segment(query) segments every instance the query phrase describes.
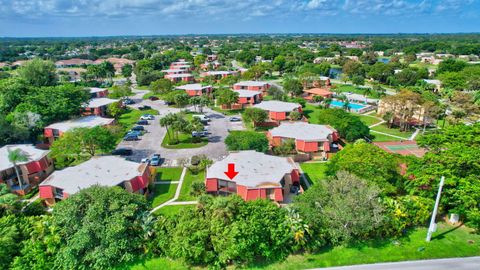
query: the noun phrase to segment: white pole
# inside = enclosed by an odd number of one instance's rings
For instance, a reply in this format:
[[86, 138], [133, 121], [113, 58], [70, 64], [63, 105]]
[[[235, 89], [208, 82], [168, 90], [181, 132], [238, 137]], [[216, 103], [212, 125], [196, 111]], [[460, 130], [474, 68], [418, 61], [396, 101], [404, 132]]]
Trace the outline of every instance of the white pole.
[[430, 223], [427, 234], [426, 241], [429, 242], [433, 233], [435, 230], [435, 219], [437, 214], [442, 190], [444, 183], [444, 176], [442, 176], [441, 179], [437, 195], [434, 208], [433, 211]]

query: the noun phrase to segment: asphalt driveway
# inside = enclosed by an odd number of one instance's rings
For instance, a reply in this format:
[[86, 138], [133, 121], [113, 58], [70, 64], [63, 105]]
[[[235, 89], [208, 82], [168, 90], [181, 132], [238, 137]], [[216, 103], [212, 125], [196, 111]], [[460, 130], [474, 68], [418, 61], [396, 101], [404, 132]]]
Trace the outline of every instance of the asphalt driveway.
[[209, 143], [205, 146], [199, 148], [187, 149], [167, 149], [162, 147], [161, 144], [166, 133], [166, 128], [160, 126], [159, 119], [166, 114], [171, 113], [179, 112], [181, 109], [169, 107], [160, 100], [155, 101], [145, 100], [141, 98], [147, 91], [134, 91], [138, 94], [131, 98], [137, 102], [130, 107], [138, 108], [140, 106], [147, 105], [158, 111], [160, 115], [153, 120], [149, 121], [149, 125], [145, 126], [146, 132], [139, 141], [121, 142], [117, 147], [130, 147], [133, 151], [133, 155], [128, 158], [138, 162], [142, 159], [150, 156], [155, 153], [159, 153], [163, 161], [162, 166], [178, 166], [182, 160], [187, 160], [196, 155], [205, 155], [211, 159], [218, 160], [226, 156], [227, 150], [224, 141], [230, 130], [236, 130], [243, 129], [241, 122], [230, 122], [228, 118], [222, 114], [207, 108], [204, 109], [204, 113], [212, 120], [209, 123], [208, 128], [210, 133], [209, 138]]

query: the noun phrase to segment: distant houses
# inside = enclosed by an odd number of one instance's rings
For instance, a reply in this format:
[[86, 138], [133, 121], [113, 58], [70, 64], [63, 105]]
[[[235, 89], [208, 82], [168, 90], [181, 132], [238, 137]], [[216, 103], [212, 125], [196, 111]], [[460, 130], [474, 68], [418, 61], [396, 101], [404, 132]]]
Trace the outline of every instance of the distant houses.
[[333, 128], [331, 126], [325, 125], [310, 124], [305, 122], [282, 122], [279, 126], [272, 129], [267, 132], [267, 136], [270, 142], [270, 145], [274, 147], [282, 145], [282, 143], [289, 139], [294, 140], [296, 152], [309, 154], [311, 159], [312, 157], [319, 156], [327, 159], [327, 154], [336, 149], [333, 149], [333, 144], [339, 140], [339, 133]]
[[242, 90], [259, 91], [263, 93], [265, 95], [268, 90], [271, 86], [268, 82], [260, 81], [242, 81], [237, 83], [236, 82], [233, 86], [233, 89], [236, 90]]
[[210, 77], [215, 80], [220, 80], [229, 76], [232, 76], [237, 75], [237, 72], [233, 71], [207, 71], [202, 73], [201, 72], [201, 77]]
[[108, 93], [108, 89], [104, 88], [99, 88], [93, 87], [88, 89], [91, 95], [91, 98], [100, 98], [107, 97], [109, 92]]
[[186, 92], [189, 96], [198, 96], [207, 95], [207, 96], [211, 94], [213, 90], [213, 87], [210, 85], [204, 85], [197, 83], [199, 84], [188, 84], [176, 87], [177, 90], [182, 90]]
[[308, 101], [314, 101], [316, 96], [318, 96], [322, 98], [332, 98], [333, 96], [333, 91], [332, 93], [329, 89], [323, 88], [314, 88], [310, 89], [304, 90], [304, 93], [303, 98]]
[[300, 104], [296, 103], [272, 100], [270, 101], [263, 101], [260, 103], [253, 106], [253, 107], [261, 109], [267, 111], [269, 116], [270, 120], [275, 121], [281, 121], [289, 119], [289, 115], [293, 112], [297, 112], [302, 113], [302, 107]]
[[[237, 194], [245, 200], [266, 199], [281, 203], [285, 201], [290, 193], [292, 186], [296, 186], [300, 190], [300, 174], [294, 162], [291, 158], [273, 156], [253, 151], [231, 152], [225, 159], [216, 162], [210, 167], [207, 170], [205, 181], [206, 191], [211, 194], [224, 195]], [[235, 169], [238, 173], [232, 180], [224, 173], [227, 171], [229, 164], [235, 164]]]
[[164, 78], [169, 80], [173, 82], [173, 83], [184, 82], [194, 82], [194, 80], [195, 80], [193, 75], [189, 73], [178, 73], [176, 74], [166, 74], [164, 77]]
[[86, 59], [73, 58], [73, 59], [64, 60], [60, 60], [55, 62], [55, 66], [58, 68], [64, 68], [75, 67], [83, 65], [89, 65], [94, 64], [94, 61]]
[[[262, 93], [257, 91], [243, 90], [235, 90], [233, 91], [239, 94], [238, 98], [238, 102], [236, 104], [232, 104], [230, 109], [240, 109], [248, 107], [258, 103], [262, 101]], [[229, 109], [224, 106], [222, 106], [222, 109]]]
[[[35, 187], [51, 173], [54, 169], [54, 163], [48, 156], [49, 151], [36, 148], [35, 146], [27, 144], [18, 144], [14, 145], [7, 145], [0, 148], [0, 183], [4, 183], [9, 187], [11, 191], [19, 195], [23, 196]], [[9, 151], [14, 151], [18, 149], [20, 153], [26, 156], [28, 160], [24, 162], [17, 163], [17, 168], [21, 179], [18, 179], [13, 163], [8, 159]]]
[[50, 144], [58, 138], [62, 136], [62, 134], [72, 129], [77, 128], [92, 128], [98, 126], [105, 126], [110, 125], [114, 123], [115, 119], [107, 118], [91, 115], [92, 116], [87, 116], [56, 123], [49, 125], [44, 128], [44, 136], [46, 143]]
[[102, 117], [107, 115], [107, 109], [108, 105], [109, 105], [118, 101], [118, 100], [107, 98], [93, 98], [84, 106], [83, 111], [83, 115], [91, 115], [102, 116]]
[[148, 164], [132, 162], [116, 156], [102, 156], [98, 157], [94, 157], [87, 161], [79, 165], [54, 172], [39, 185], [39, 192], [40, 198], [44, 200], [47, 205], [52, 205], [59, 200], [63, 200], [83, 189], [96, 185], [109, 187], [118, 186], [130, 192], [140, 194], [148, 194], [148, 184], [154, 179], [151, 176]]

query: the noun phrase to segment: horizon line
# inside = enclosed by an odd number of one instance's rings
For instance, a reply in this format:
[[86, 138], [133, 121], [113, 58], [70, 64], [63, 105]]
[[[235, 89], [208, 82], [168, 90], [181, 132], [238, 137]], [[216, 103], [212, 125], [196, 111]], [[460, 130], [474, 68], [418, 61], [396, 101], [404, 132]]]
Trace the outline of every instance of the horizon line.
[[480, 32], [396, 32], [398, 33], [390, 32], [380, 32], [376, 33], [362, 32], [334, 33], [336, 32], [315, 33], [301, 32], [274, 32], [252, 33], [245, 32], [241, 33], [199, 33], [177, 34], [144, 34], [136, 35], [132, 34], [118, 35], [89, 35], [67, 36], [0, 36], [0, 39], [36, 39], [75, 38], [103, 38], [126, 37], [172, 37], [195, 36], [255, 36], [278, 35], [284, 36], [293, 35], [314, 35], [319, 36], [326, 35], [370, 35], [374, 36], [387, 35], [457, 35], [480, 34]]

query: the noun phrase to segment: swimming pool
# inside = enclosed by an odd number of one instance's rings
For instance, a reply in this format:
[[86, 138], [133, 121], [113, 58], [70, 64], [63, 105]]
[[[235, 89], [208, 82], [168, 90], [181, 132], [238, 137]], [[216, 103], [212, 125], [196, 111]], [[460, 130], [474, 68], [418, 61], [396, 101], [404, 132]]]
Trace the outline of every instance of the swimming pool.
[[[354, 111], [358, 111], [363, 109], [367, 107], [367, 105], [364, 105], [356, 103], [349, 103], [348, 107], [352, 110]], [[332, 100], [331, 104], [329, 104], [333, 107], [336, 107], [343, 108], [343, 107], [345, 103], [339, 100]]]

